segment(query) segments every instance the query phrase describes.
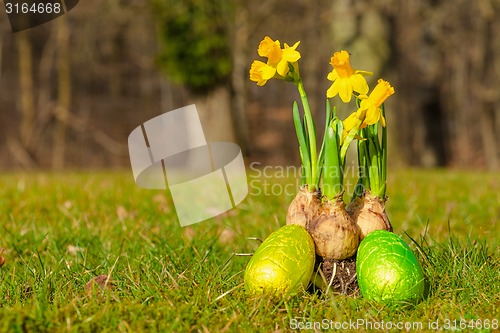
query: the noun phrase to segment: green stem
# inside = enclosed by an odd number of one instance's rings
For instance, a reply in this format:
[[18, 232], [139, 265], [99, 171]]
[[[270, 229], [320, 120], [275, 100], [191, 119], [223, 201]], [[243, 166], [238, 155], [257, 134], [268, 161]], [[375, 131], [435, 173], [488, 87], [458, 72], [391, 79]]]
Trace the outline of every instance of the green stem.
[[[387, 125], [386, 123], [386, 127], [382, 127], [382, 153], [381, 180], [382, 185], [383, 183], [383, 188], [381, 192], [381, 198], [384, 199], [385, 197], [386, 191], [387, 169]], [[383, 116], [385, 120], [385, 111], [384, 104], [382, 104], [381, 107], [382, 112], [382, 116]]]
[[302, 80], [298, 80], [296, 83], [302, 103], [303, 108], [304, 112], [304, 116], [308, 134], [309, 142], [309, 149], [311, 164], [311, 183], [308, 183], [308, 191], [312, 192], [316, 190], [314, 182], [317, 178], [316, 179], [317, 171], [317, 154], [315, 126], [311, 113], [310, 108], [305, 90], [303, 84]]

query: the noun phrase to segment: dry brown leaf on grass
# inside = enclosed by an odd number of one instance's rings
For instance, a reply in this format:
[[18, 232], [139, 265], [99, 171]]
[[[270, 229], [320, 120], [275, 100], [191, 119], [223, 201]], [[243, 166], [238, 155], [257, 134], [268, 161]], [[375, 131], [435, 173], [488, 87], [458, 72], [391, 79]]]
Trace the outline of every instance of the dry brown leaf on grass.
[[67, 252], [71, 255], [76, 256], [80, 253], [84, 253], [85, 251], [85, 249], [81, 247], [77, 246], [76, 246], [69, 244], [67, 247]]
[[167, 198], [163, 193], [159, 193], [153, 197], [153, 202], [155, 202], [158, 206], [159, 211], [167, 214], [171, 212], [171, 202], [170, 204]]
[[125, 207], [121, 205], [118, 205], [116, 209], [116, 213], [118, 217], [119, 220], [122, 221], [128, 218], [129, 216], [129, 214]]
[[188, 226], [184, 228], [184, 233], [183, 238], [188, 242], [189, 242], [195, 237], [197, 233], [195, 229], [190, 226]]
[[231, 229], [227, 228], [224, 228], [220, 234], [218, 239], [221, 244], [225, 245], [229, 245], [233, 243], [236, 236], [237, 235], [235, 231]]
[[103, 274], [93, 278], [85, 285], [85, 289], [87, 293], [91, 296], [93, 292], [94, 292], [99, 289], [103, 291], [108, 291], [113, 289], [113, 285], [111, 279], [107, 277], [109, 276], [104, 274]]
[[[4, 257], [0, 255], [0, 267], [2, 267], [3, 266], [5, 262], [5, 258]], [[0, 249], [0, 254], [2, 254], [5, 249], [3, 248]]]

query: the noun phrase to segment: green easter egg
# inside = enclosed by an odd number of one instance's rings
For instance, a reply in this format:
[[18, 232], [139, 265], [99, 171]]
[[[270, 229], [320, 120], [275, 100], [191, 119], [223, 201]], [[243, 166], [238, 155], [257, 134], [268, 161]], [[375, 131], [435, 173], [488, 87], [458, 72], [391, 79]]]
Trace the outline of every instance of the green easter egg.
[[307, 288], [314, 268], [315, 256], [315, 248], [313, 240], [305, 228], [299, 225], [286, 225], [270, 234], [254, 253], [246, 268], [244, 277], [245, 289], [251, 294], [271, 294], [281, 296], [298, 292], [299, 290]]
[[404, 241], [398, 236], [393, 233], [383, 230], [378, 230], [370, 233], [363, 239], [358, 249], [356, 261], [356, 269], [359, 287], [363, 296], [367, 299], [379, 301], [418, 301], [423, 297], [424, 289], [424, 277], [422, 267], [412, 251]]

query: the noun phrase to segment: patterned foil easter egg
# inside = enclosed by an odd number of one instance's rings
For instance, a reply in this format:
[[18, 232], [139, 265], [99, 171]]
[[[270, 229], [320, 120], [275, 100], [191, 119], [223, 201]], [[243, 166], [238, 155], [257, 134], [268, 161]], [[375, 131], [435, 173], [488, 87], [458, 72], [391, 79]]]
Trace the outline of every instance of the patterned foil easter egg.
[[280, 296], [288, 294], [292, 294], [304, 289], [308, 286], [314, 268], [315, 256], [315, 248], [313, 240], [305, 228], [299, 225], [286, 225], [270, 234], [253, 255], [246, 268], [244, 277], [245, 289], [251, 294], [271, 294]]
[[377, 301], [418, 301], [423, 297], [424, 289], [424, 277], [422, 267], [412, 251], [404, 241], [398, 236], [390, 232], [383, 230], [377, 230], [368, 234], [361, 243], [358, 249], [356, 261], [356, 269], [359, 287], [364, 298]]

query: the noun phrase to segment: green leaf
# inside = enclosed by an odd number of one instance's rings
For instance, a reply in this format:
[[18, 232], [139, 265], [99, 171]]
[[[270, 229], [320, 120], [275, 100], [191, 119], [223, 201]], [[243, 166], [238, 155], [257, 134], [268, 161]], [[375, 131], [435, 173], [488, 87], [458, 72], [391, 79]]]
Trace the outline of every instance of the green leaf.
[[341, 147], [340, 156], [342, 161], [345, 161], [345, 159], [349, 146], [356, 136], [357, 135], [357, 131], [356, 128], [352, 128], [354, 129], [351, 129], [346, 137], [343, 142]]
[[[369, 181], [368, 169], [369, 165], [368, 161], [367, 140], [358, 140], [358, 171], [359, 177], [353, 196], [353, 200], [355, 196], [361, 196], [364, 190], [370, 188]], [[366, 130], [364, 129], [359, 132], [361, 137], [366, 137]]]
[[380, 157], [375, 144], [374, 139], [368, 137], [367, 144], [368, 142], [369, 162], [369, 166], [370, 188], [373, 194], [378, 196], [380, 190], [379, 163]]
[[333, 199], [334, 197], [342, 192], [343, 172], [340, 162], [339, 151], [339, 146], [337, 142], [337, 134], [334, 128], [337, 128], [336, 122], [341, 121], [336, 118], [334, 118], [328, 127], [326, 132], [325, 143], [325, 154], [324, 167], [325, 169], [323, 177], [324, 183], [323, 182], [324, 192], [328, 199]]
[[[335, 116], [334, 117], [334, 121], [335, 127], [334, 127], [337, 138], [337, 149], [340, 153], [341, 149], [341, 138], [343, 131], [343, 125], [342, 121]], [[342, 159], [342, 157], [339, 153], [340, 162], [343, 167], [345, 167], [345, 155]]]
[[302, 186], [305, 185], [307, 180], [306, 179], [305, 169], [303, 159], [304, 161], [304, 157], [303, 154], [302, 149], [299, 144], [299, 152], [300, 158], [302, 162], [301, 175], [301, 184]]
[[308, 146], [306, 142], [306, 136], [304, 132], [304, 128], [300, 116], [297, 102], [295, 101], [292, 108], [293, 118], [295, 129], [299, 144], [299, 148], [305, 180], [306, 183], [309, 183], [311, 175], [311, 163], [310, 159]]
[[[318, 170], [317, 179], [315, 179], [315, 183], [317, 187], [319, 184], [322, 174], [324, 163], [324, 154], [325, 154], [324, 150], [326, 138], [327, 130], [329, 125], [331, 121], [332, 114], [330, 104], [330, 102], [327, 98], [326, 105], [326, 113], [325, 126], [322, 144], [320, 150], [318, 161]], [[333, 114], [337, 113], [336, 112], [336, 109], [334, 106]]]
[[[381, 156], [382, 158], [381, 150], [381, 146], [379, 138], [378, 131], [379, 124], [377, 123], [372, 125], [367, 126], [367, 129], [369, 134], [368, 138], [372, 143], [373, 147], [370, 149], [372, 149], [370, 153], [374, 162], [372, 163], [376, 163], [379, 171], [380, 171], [382, 167]], [[380, 172], [378, 175], [378, 179], [380, 179]]]

